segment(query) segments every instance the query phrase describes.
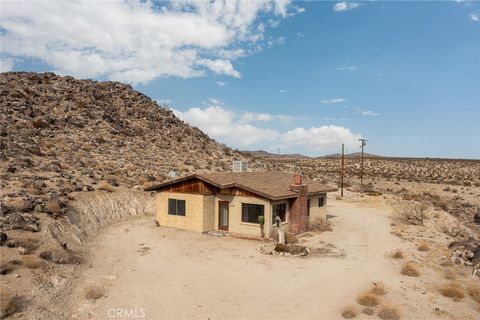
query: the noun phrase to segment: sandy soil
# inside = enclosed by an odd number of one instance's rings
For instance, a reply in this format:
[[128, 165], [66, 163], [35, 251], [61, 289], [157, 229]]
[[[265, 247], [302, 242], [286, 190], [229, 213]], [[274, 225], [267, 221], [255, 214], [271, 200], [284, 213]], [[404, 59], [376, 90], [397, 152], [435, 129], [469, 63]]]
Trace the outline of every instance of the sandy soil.
[[[75, 290], [75, 296], [70, 307], [76, 319], [98, 319], [119, 318], [129, 312], [150, 319], [340, 319], [340, 308], [348, 304], [355, 304], [356, 295], [377, 280], [385, 283], [389, 291], [382, 300], [398, 306], [404, 319], [424, 319], [453, 318], [474, 319], [478, 311], [472, 300], [458, 312], [454, 311], [457, 303], [441, 296], [430, 287], [440, 275], [432, 271], [424, 277], [414, 278], [399, 275], [401, 262], [388, 257], [393, 250], [400, 248], [406, 252], [413, 252], [412, 242], [392, 234], [391, 218], [392, 210], [385, 203], [382, 197], [351, 197], [350, 200], [330, 200], [328, 210], [334, 231], [312, 234], [300, 238], [300, 242], [311, 247], [329, 247], [337, 256], [310, 256], [306, 258], [296, 258], [262, 255], [256, 249], [263, 243], [227, 237], [219, 238], [186, 231], [156, 226], [152, 218], [139, 219], [111, 226], [102, 231], [93, 242], [94, 255]], [[84, 288], [92, 284], [102, 287], [107, 291], [105, 296], [95, 301], [84, 299]], [[413, 261], [423, 258], [414, 254], [410, 257]], [[361, 313], [357, 318], [366, 319], [371, 317]]]

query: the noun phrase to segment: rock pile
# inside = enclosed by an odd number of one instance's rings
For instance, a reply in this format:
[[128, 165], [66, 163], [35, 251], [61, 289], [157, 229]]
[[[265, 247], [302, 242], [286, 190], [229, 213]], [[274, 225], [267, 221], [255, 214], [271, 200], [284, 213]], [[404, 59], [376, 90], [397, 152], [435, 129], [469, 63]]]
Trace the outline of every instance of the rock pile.
[[192, 127], [175, 117], [171, 110], [159, 106], [149, 98], [125, 84], [114, 82], [101, 82], [62, 77], [52, 73], [31, 73], [9, 72], [0, 74], [0, 129], [1, 229], [20, 229], [37, 232], [39, 226], [35, 217], [43, 213], [54, 218], [64, 215], [68, 207], [69, 193], [82, 191], [86, 192], [98, 189], [109, 190], [117, 186], [129, 188], [162, 181], [171, 170], [180, 173], [218, 171], [229, 170], [233, 159], [246, 158], [226, 147], [216, 142], [196, 128]]

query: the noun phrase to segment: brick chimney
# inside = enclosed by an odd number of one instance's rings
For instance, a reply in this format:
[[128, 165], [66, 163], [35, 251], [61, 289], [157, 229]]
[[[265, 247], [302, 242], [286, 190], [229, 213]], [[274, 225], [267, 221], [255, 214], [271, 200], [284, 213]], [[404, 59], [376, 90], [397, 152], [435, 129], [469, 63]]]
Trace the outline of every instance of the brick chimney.
[[298, 234], [307, 231], [308, 223], [308, 211], [307, 204], [308, 192], [308, 188], [306, 184], [302, 184], [302, 177], [299, 175], [295, 175], [293, 183], [290, 187], [290, 190], [298, 193], [297, 198], [290, 199], [289, 204], [289, 228], [292, 233]]

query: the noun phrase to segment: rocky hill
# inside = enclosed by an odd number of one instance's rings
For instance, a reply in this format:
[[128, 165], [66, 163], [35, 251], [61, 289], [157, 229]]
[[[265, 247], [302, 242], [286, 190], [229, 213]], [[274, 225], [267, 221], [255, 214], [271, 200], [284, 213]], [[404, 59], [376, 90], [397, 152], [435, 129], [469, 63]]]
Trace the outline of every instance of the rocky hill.
[[[55, 216], [65, 213], [67, 209], [68, 196], [71, 192], [107, 189], [112, 186], [139, 187], [164, 179], [171, 170], [181, 173], [230, 170], [232, 160], [245, 157], [218, 143], [196, 128], [192, 127], [175, 117], [171, 110], [159, 106], [149, 98], [128, 85], [115, 82], [100, 82], [89, 80], [78, 80], [68, 76], [63, 77], [50, 73], [24, 73], [10, 72], [1, 74], [0, 79], [1, 113], [0, 111], [2, 218], [13, 212], [33, 213], [44, 213]], [[7, 222], [4, 218], [1, 226], [6, 227]], [[36, 229], [34, 224], [25, 228]]]

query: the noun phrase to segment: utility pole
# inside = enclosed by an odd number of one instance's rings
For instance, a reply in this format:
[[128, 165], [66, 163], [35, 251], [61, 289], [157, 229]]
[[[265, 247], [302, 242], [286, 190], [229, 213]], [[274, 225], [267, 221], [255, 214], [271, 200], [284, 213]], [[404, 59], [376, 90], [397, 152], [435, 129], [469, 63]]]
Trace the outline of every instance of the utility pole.
[[344, 178], [344, 145], [342, 142], [342, 150], [341, 167], [341, 197], [343, 197]]
[[363, 182], [364, 164], [364, 148], [366, 144], [366, 141], [369, 141], [365, 139], [359, 139], [360, 142], [361, 140], [361, 146], [360, 146], [362, 150], [361, 153], [361, 173], [360, 177], [361, 181], [361, 188], [363, 191]]
[[280, 155], [280, 147], [278, 147], [278, 155]]

